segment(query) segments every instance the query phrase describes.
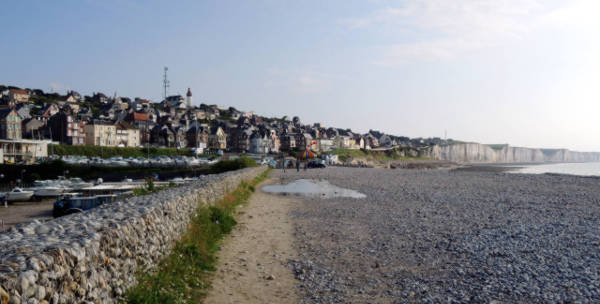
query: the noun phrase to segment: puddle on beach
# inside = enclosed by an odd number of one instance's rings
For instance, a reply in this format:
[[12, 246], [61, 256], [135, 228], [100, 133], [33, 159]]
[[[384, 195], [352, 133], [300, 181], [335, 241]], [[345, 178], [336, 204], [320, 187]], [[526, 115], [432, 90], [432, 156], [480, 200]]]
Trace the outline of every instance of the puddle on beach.
[[300, 179], [285, 185], [269, 185], [262, 187], [262, 190], [269, 193], [290, 194], [302, 195], [304, 196], [326, 198], [340, 197], [361, 198], [365, 198], [366, 195], [357, 191], [343, 188], [333, 185], [326, 181], [316, 181], [305, 179]]

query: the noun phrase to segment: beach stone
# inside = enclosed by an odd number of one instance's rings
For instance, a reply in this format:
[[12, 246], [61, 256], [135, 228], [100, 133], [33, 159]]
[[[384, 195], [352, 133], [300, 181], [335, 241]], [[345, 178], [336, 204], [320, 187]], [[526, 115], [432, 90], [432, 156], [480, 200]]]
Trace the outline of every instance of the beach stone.
[[39, 300], [43, 300], [45, 298], [46, 294], [46, 289], [42, 286], [38, 286], [37, 289], [36, 294], [36, 298]]
[[547, 174], [535, 175], [441, 169], [437, 170], [373, 169], [332, 167], [322, 170], [310, 170], [293, 174], [273, 171], [273, 179], [284, 185], [299, 179], [326, 180], [334, 185], [366, 194], [366, 199], [297, 197], [289, 214], [295, 226], [294, 244], [299, 254], [297, 261], [287, 262], [298, 280], [303, 303], [489, 303], [495, 300], [505, 303], [596, 303], [600, 297], [600, 249], [600, 183], [598, 178]]
[[1, 287], [0, 288], [0, 298], [2, 301], [2, 303], [9, 303], [10, 297], [6, 291]]
[[40, 226], [36, 227], [35, 232], [38, 234], [47, 234], [50, 230], [52, 228], [48, 226], [50, 225], [38, 225]]

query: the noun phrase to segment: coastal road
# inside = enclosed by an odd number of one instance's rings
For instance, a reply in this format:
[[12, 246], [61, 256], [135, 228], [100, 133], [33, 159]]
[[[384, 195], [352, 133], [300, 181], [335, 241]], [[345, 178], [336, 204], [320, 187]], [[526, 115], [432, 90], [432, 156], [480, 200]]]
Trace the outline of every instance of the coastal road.
[[9, 228], [18, 224], [30, 222], [34, 220], [45, 221], [53, 218], [52, 214], [53, 204], [56, 199], [45, 199], [38, 202], [19, 202], [9, 203], [5, 209], [4, 205], [0, 205], [0, 218], [4, 223], [4, 228], [0, 227], [0, 231], [9, 229]]

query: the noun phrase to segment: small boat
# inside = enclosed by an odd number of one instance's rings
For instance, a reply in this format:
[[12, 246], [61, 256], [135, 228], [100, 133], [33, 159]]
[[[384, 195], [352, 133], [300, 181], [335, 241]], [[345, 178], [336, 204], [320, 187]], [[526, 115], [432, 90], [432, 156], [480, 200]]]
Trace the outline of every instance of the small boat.
[[25, 190], [33, 191], [36, 197], [56, 197], [60, 195], [69, 189], [61, 183], [56, 182], [52, 181], [34, 181], [34, 187]]
[[74, 190], [80, 190], [84, 188], [91, 187], [95, 184], [87, 182], [86, 182], [81, 179], [82, 178], [75, 178], [70, 178], [68, 181], [68, 187]]
[[34, 193], [33, 191], [27, 191], [17, 187], [8, 192], [7, 192], [5, 196], [7, 201], [26, 201], [30, 200]]

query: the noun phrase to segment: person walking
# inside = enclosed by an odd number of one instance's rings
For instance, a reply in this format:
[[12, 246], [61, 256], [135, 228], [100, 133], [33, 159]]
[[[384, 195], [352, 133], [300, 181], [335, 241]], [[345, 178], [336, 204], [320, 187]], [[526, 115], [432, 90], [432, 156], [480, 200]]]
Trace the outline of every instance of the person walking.
[[296, 161], [296, 167], [298, 173], [300, 170], [300, 161], [298, 158]]
[[286, 171], [286, 166], [285, 155], [282, 154], [282, 161], [281, 165], [282, 163], [282, 167], [284, 174]]
[[308, 170], [307, 169], [308, 161], [307, 159], [304, 163], [303, 168], [304, 171]]

